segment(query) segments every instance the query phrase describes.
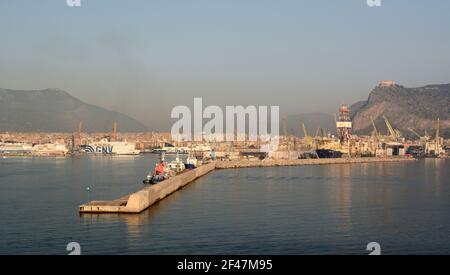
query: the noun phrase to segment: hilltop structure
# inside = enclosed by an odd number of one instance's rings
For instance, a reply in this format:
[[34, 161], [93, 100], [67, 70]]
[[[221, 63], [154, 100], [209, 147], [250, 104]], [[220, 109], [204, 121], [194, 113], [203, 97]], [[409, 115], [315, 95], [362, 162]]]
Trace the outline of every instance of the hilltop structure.
[[388, 88], [398, 86], [396, 82], [392, 80], [383, 80], [379, 83], [379, 87], [382, 88]]

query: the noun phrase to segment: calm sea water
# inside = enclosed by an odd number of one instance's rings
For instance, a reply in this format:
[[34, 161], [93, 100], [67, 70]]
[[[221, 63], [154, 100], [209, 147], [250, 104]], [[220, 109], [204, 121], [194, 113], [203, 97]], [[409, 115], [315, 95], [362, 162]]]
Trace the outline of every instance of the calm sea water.
[[370, 242], [380, 242], [382, 254], [450, 254], [450, 183], [449, 160], [425, 160], [416, 162], [317, 166], [262, 168], [213, 171], [142, 213], [137, 215], [79, 215], [77, 206], [91, 199], [114, 199], [142, 188], [141, 181], [157, 160], [153, 155], [133, 157], [92, 157], [49, 159], [39, 158], [19, 159], [0, 159], [0, 254], [67, 254], [66, 245], [72, 241], [80, 243], [82, 254], [367, 254], [366, 245]]

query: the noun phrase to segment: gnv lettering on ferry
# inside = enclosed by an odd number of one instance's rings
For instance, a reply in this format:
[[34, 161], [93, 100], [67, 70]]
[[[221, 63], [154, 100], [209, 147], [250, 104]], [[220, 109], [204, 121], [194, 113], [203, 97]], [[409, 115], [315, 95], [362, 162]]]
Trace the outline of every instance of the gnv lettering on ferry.
[[96, 150], [97, 153], [112, 154], [113, 150], [113, 146], [98, 146], [97, 145]]

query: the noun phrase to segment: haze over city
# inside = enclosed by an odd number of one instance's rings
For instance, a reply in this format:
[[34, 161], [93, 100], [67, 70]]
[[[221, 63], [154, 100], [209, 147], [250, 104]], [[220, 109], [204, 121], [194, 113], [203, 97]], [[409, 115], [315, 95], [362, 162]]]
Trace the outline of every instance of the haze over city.
[[170, 111], [176, 105], [193, 105], [193, 97], [203, 97], [205, 105], [280, 105], [281, 115], [314, 112], [335, 112], [338, 105], [366, 99], [369, 92], [381, 79], [394, 79], [397, 83], [410, 87], [449, 82], [450, 69], [449, 2], [436, 0], [428, 1], [382, 1], [382, 7], [368, 7], [365, 1], [268, 1], [264, 0], [224, 1], [150, 1], [82, 0], [82, 7], [68, 7], [65, 0], [23, 1], [0, 1], [0, 20], [0, 87], [14, 89], [31, 89], [60, 88], [87, 102], [132, 116], [155, 130], [170, 130]]

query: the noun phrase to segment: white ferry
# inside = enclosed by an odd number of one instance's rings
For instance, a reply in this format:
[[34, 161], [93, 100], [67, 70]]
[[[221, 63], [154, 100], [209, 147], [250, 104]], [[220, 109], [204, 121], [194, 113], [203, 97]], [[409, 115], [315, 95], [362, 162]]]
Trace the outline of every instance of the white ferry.
[[5, 154], [22, 154], [31, 153], [33, 150], [33, 145], [28, 143], [14, 142], [1, 142], [0, 145], [0, 153]]
[[114, 155], [137, 155], [141, 152], [135, 148], [135, 143], [123, 141], [112, 142], [105, 139], [100, 140], [100, 141], [85, 145], [81, 145], [81, 151], [87, 153], [101, 154]]
[[37, 144], [33, 146], [33, 155], [50, 156], [64, 156], [68, 154], [69, 153], [69, 149], [67, 148], [65, 144], [49, 143], [45, 143], [47, 144]]
[[22, 155], [27, 156], [25, 155], [46, 156], [63, 156], [68, 154], [69, 152], [65, 144], [50, 143], [42, 144], [36, 144], [34, 145], [29, 143], [13, 142], [5, 142], [0, 144], [0, 154], [5, 155]]

